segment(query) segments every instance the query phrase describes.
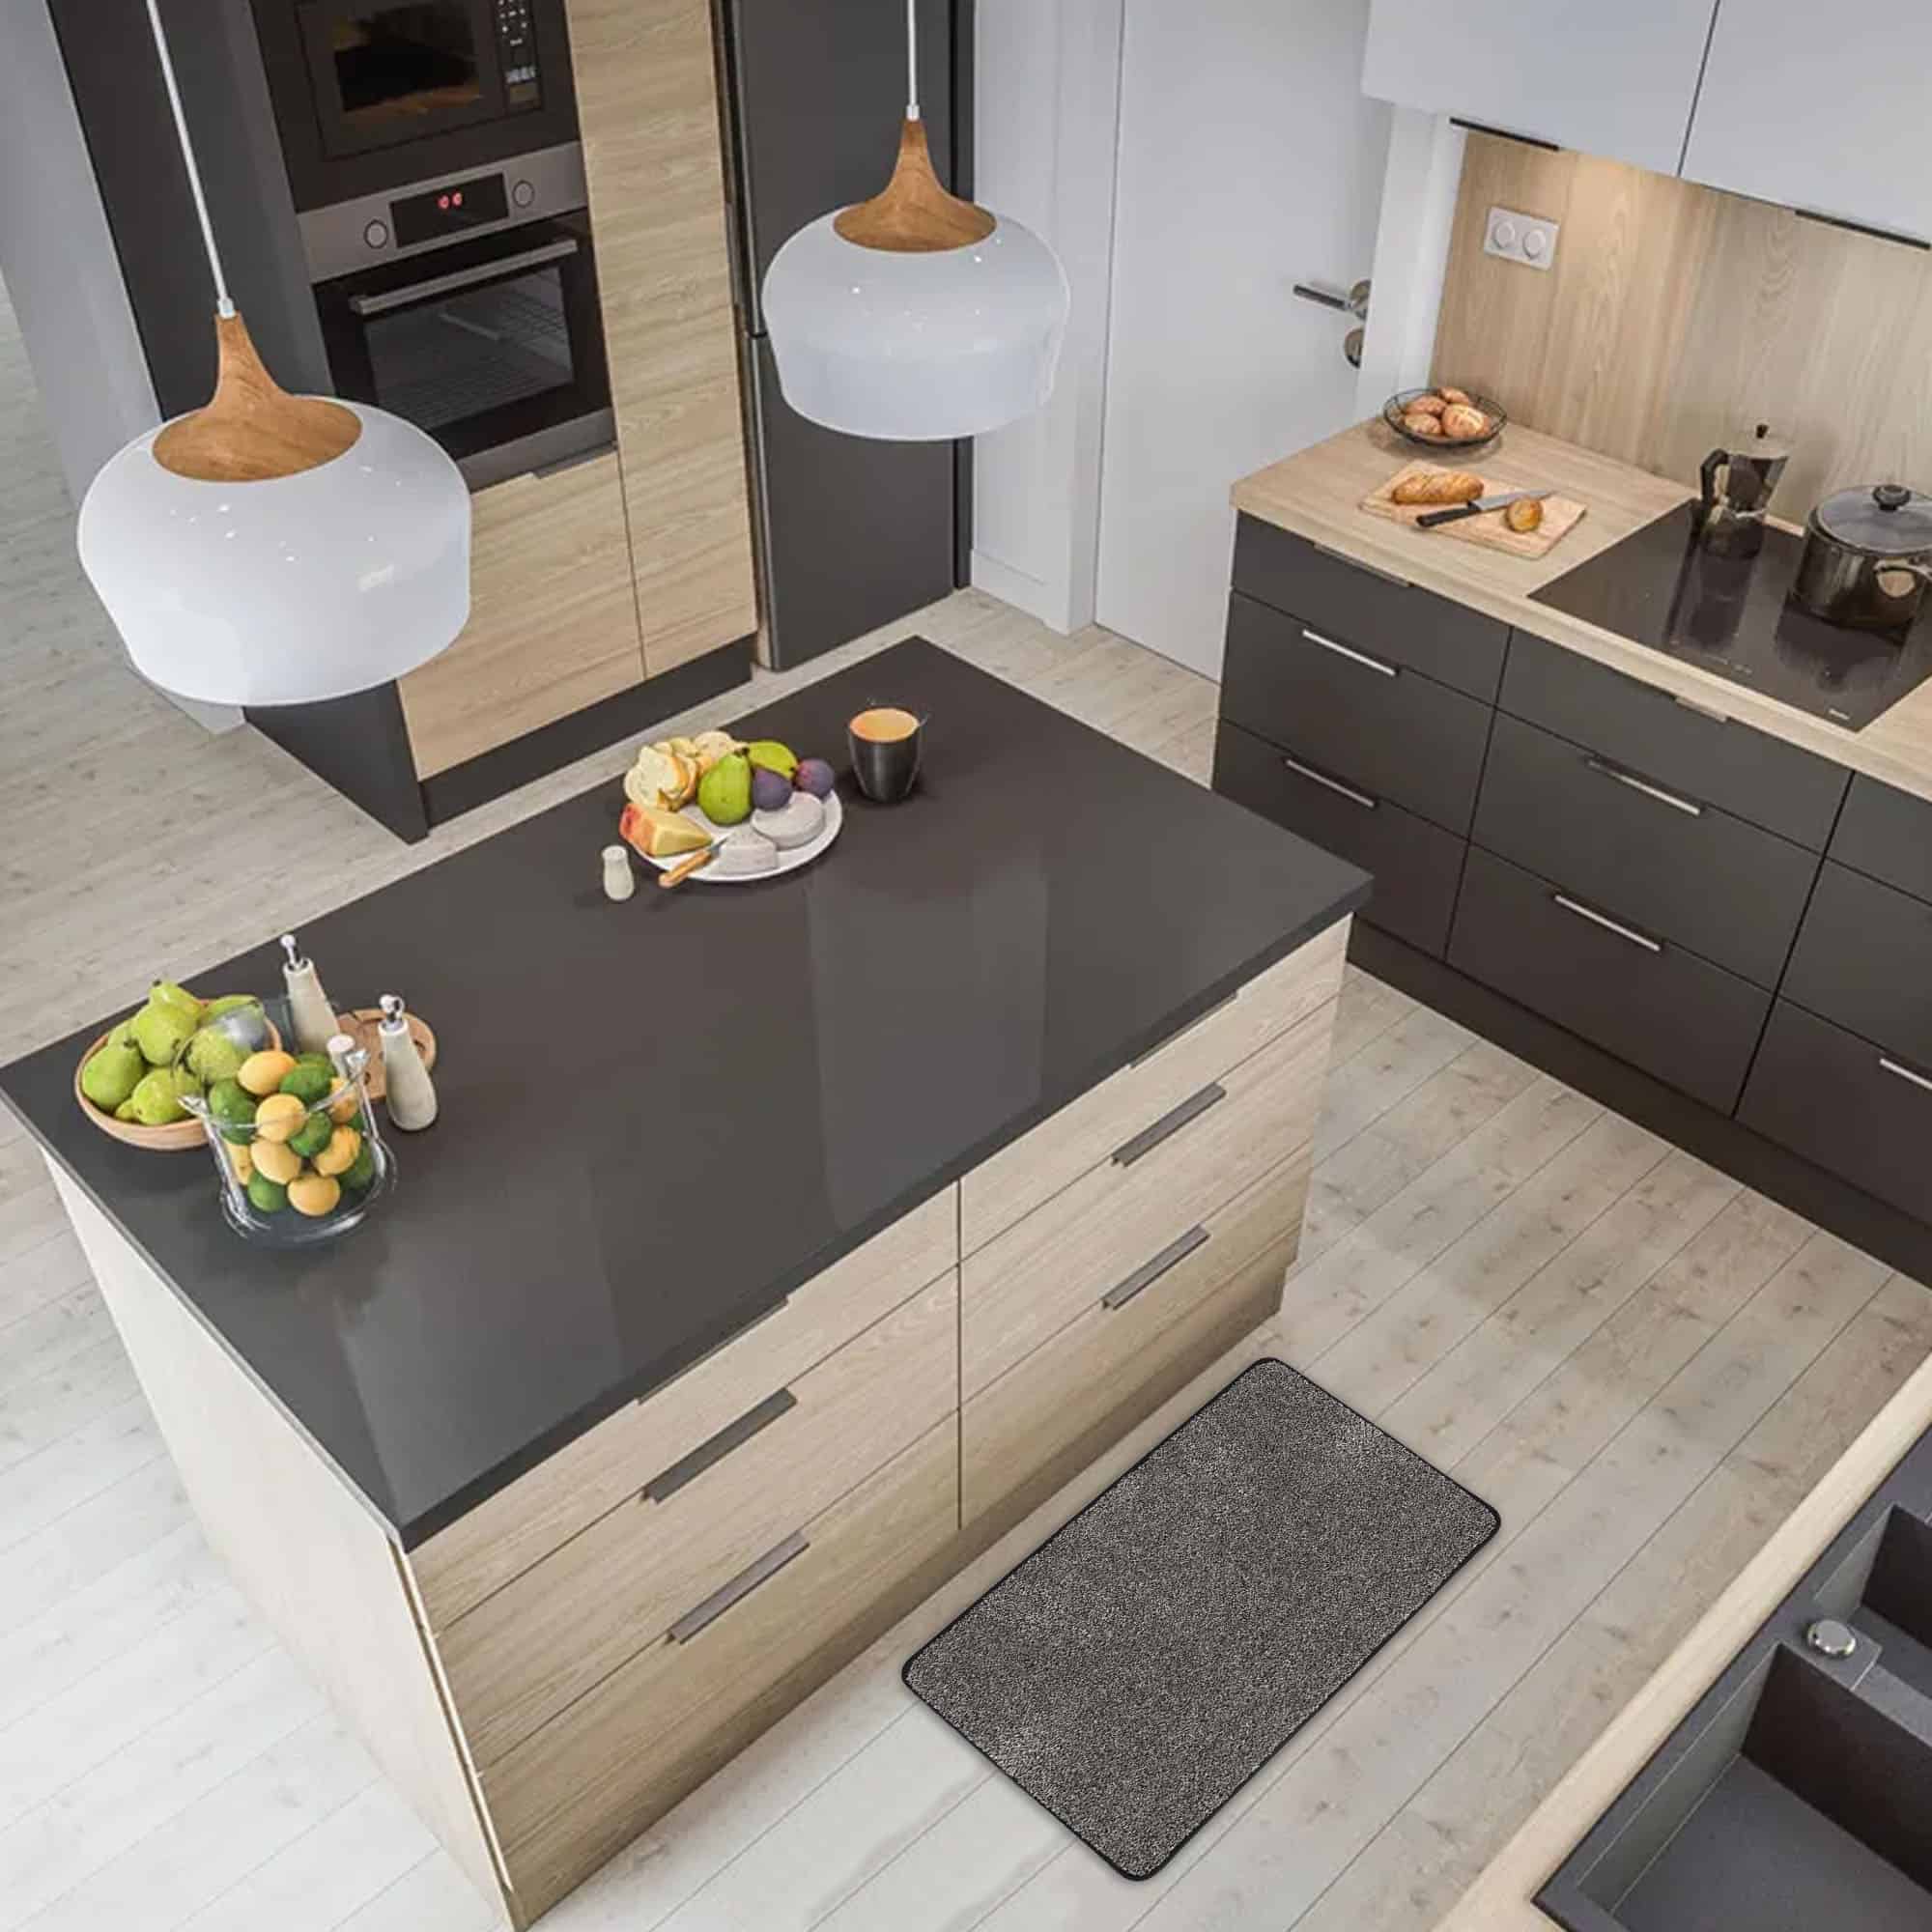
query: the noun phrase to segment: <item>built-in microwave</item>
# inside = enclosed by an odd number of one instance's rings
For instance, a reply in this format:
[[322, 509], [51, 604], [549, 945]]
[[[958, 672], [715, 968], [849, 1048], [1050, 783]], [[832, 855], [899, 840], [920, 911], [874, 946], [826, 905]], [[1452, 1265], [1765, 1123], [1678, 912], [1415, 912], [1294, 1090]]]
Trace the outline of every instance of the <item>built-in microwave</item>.
[[303, 213], [363, 198], [381, 191], [577, 141], [577, 126], [563, 0], [252, 0], [258, 37], [295, 206]]

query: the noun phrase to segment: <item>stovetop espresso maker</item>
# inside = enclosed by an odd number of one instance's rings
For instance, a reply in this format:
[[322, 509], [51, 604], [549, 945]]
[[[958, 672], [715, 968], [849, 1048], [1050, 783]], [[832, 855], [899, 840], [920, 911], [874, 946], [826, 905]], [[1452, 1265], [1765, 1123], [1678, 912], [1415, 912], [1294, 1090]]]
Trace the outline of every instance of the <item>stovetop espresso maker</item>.
[[1754, 556], [1762, 547], [1768, 505], [1793, 449], [1789, 440], [1773, 435], [1768, 424], [1758, 423], [1752, 435], [1736, 447], [1712, 449], [1701, 465], [1697, 525], [1703, 546], [1719, 554], [1742, 557]]

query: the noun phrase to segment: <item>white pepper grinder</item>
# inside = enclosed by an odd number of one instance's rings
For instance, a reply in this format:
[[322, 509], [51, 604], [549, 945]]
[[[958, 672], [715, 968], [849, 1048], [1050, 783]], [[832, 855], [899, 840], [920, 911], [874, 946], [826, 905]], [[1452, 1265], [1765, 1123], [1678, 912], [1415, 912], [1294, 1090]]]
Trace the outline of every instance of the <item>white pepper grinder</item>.
[[429, 1127], [438, 1117], [439, 1103], [434, 1084], [409, 1026], [403, 1000], [386, 993], [379, 998], [383, 1016], [378, 1028], [385, 1080], [384, 1103], [390, 1120], [396, 1127], [410, 1132]]
[[298, 1047], [303, 1053], [327, 1054], [330, 1040], [338, 1032], [334, 1011], [310, 959], [300, 956], [296, 936], [286, 933], [279, 941], [286, 954], [283, 973], [294, 1031]]
[[615, 903], [632, 898], [636, 888], [635, 876], [625, 846], [612, 843], [602, 850], [603, 888], [607, 897]]

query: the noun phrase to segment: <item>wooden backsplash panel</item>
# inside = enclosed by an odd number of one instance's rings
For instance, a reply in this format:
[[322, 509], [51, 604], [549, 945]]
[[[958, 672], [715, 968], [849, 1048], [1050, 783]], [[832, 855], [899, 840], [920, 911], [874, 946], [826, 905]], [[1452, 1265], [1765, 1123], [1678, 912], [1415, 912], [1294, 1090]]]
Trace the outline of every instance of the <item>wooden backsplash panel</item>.
[[[1693, 486], [1704, 453], [1766, 419], [1798, 445], [1773, 508], [1798, 522], [1820, 496], [1844, 485], [1895, 479], [1932, 490], [1932, 254], [1802, 218], [1787, 211], [1603, 159], [1471, 133], [1466, 148], [1435, 347], [1434, 378], [1491, 393], [1520, 422]], [[1542, 273], [1481, 253], [1488, 208], [1497, 204], [1563, 223], [1554, 269]]]

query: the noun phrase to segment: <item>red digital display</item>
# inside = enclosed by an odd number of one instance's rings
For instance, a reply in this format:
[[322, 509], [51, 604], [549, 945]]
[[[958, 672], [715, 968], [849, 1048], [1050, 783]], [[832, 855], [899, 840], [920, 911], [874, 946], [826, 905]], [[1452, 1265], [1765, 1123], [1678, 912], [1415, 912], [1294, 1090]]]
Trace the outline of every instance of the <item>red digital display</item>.
[[506, 219], [510, 211], [502, 173], [473, 179], [438, 190], [430, 190], [391, 202], [391, 223], [397, 243], [404, 247], [455, 235]]

